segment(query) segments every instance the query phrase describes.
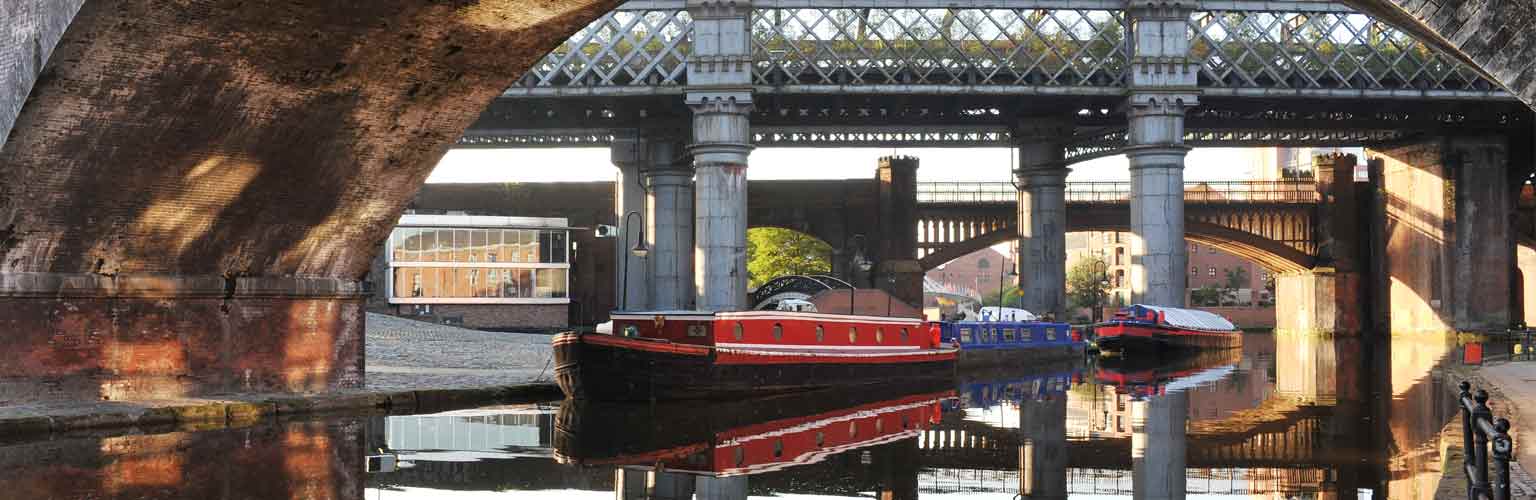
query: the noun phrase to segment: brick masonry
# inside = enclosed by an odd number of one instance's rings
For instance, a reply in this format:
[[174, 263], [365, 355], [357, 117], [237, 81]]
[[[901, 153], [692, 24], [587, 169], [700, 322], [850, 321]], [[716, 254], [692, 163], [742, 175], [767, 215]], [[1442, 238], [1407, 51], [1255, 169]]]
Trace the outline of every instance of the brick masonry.
[[[0, 106], [0, 117], [15, 124], [0, 151], [0, 281], [23, 282], [46, 273], [124, 281], [178, 279], [208, 284], [172, 289], [152, 298], [114, 292], [50, 298], [28, 289], [0, 298], [0, 318], [7, 322], [5, 374], [24, 379], [9, 391], [23, 398], [64, 395], [140, 397], [237, 389], [315, 390], [352, 384], [361, 368], [361, 297], [318, 297], [303, 288], [254, 295], [226, 294], [226, 284], [252, 278], [321, 278], [354, 282], [365, 275], [381, 241], [437, 161], [485, 107], [530, 64], [570, 34], [617, 4], [617, 0], [437, 2], [418, 0], [289, 3], [276, 11], [263, 2], [127, 0], [85, 3], [68, 23], [51, 56], [26, 60], [26, 44], [0, 49], [5, 78], [0, 103], [13, 107], [28, 64], [43, 63], [19, 113]], [[9, 36], [51, 33], [62, 27], [60, 15], [0, 16]], [[23, 1], [23, 15], [49, 2]]]

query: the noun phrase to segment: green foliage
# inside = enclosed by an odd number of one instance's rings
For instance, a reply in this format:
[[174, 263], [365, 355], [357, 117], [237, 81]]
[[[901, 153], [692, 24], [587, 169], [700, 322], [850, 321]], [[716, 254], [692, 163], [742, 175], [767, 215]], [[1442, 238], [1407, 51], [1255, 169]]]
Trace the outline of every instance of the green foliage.
[[749, 286], [755, 288], [776, 277], [787, 275], [826, 274], [832, 271], [831, 258], [832, 248], [825, 242], [800, 232], [781, 228], [753, 228], [748, 230], [747, 241], [747, 265], [749, 276]]
[[1106, 274], [1099, 273], [1101, 269], [1107, 269], [1107, 265], [1102, 259], [1094, 258], [1080, 260], [1069, 269], [1066, 278], [1068, 305], [1073, 309], [1107, 304], [1106, 296], [1109, 290]]
[[1244, 288], [1249, 284], [1250, 276], [1246, 268], [1240, 267], [1228, 268], [1224, 269], [1225, 281], [1225, 287], [1229, 290], [1234, 290]]
[[[1016, 286], [1006, 286], [1001, 296], [1001, 303], [1003, 307], [1011, 307], [1018, 308], [1022, 302], [1022, 290]], [[1000, 297], [998, 290], [993, 289], [990, 293], [983, 293], [981, 299], [982, 306], [998, 306]]]
[[1191, 291], [1191, 298], [1192, 306], [1215, 306], [1220, 304], [1222, 294], [1221, 290], [1212, 285], [1207, 285]]

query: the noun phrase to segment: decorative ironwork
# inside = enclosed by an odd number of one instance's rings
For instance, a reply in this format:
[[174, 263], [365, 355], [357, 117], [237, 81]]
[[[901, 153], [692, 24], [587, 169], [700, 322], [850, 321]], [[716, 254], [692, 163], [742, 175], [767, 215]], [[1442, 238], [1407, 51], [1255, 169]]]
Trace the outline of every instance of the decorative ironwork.
[[1496, 86], [1480, 77], [1476, 70], [1382, 22], [1361, 14], [1333, 12], [1289, 12], [1206, 11], [1193, 13], [1188, 23], [1191, 36], [1191, 55], [1202, 62], [1199, 77], [1200, 87], [1248, 87], [1253, 88], [1484, 91], [1498, 90]]
[[904, 8], [803, 8], [799, 9], [756, 9], [751, 18], [755, 84], [777, 86], [814, 85], [904, 85], [1121, 86], [1124, 77], [1126, 29], [1120, 11], [1088, 10]]
[[[1460, 392], [1458, 396], [1462, 424], [1464, 465], [1462, 469], [1467, 481], [1467, 498], [1474, 500], [1484, 499], [1507, 500], [1511, 498], [1510, 472], [1513, 444], [1509, 434], [1510, 422], [1505, 418], [1495, 418], [1488, 404], [1489, 396], [1485, 390], [1478, 390], [1473, 396], [1471, 383], [1464, 381], [1459, 384]], [[1493, 449], [1491, 455], [1489, 449], [1490, 443]], [[1490, 466], [1493, 472], [1490, 478]]]
[[686, 84], [686, 56], [691, 50], [692, 19], [685, 10], [618, 10], [607, 14], [578, 31], [531, 68], [514, 88], [624, 86], [676, 86]]
[[824, 275], [788, 275], [775, 278], [761, 285], [750, 292], [748, 298], [754, 309], [760, 310], [775, 309], [780, 301], [788, 299], [807, 299], [822, 291], [836, 289], [854, 289], [852, 285], [836, 277]]
[[465, 148], [529, 148], [552, 147], [598, 147], [610, 145], [613, 140], [613, 134], [607, 130], [529, 130], [516, 133], [484, 134], [468, 135], [463, 136], [456, 142], [456, 147]]
[[841, 127], [762, 127], [753, 129], [753, 142], [760, 147], [788, 146], [797, 147], [887, 147], [893, 144], [922, 145], [928, 147], [993, 147], [1010, 145], [1012, 140], [1010, 132], [1002, 127], [942, 127], [922, 128], [900, 127], [857, 128]]

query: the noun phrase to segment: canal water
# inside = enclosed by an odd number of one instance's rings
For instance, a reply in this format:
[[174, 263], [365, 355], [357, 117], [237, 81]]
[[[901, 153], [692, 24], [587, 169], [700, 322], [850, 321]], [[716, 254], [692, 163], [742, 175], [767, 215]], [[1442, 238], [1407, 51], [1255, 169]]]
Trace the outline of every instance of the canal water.
[[400, 499], [821, 498], [1096, 498], [1101, 497], [1432, 498], [1441, 474], [1442, 428], [1455, 417], [1449, 368], [1458, 351], [1443, 339], [1366, 340], [1248, 334], [1241, 350], [1153, 360], [1087, 360], [965, 370], [955, 382], [922, 387], [879, 387], [713, 403], [630, 405], [566, 402], [490, 407], [421, 415], [342, 416], [271, 422], [245, 427], [81, 434], [0, 444], [0, 498]]

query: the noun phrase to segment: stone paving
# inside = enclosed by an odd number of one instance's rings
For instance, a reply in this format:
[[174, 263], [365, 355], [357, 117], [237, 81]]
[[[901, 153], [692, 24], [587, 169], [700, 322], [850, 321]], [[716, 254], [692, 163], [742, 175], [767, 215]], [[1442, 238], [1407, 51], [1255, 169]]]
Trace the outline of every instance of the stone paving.
[[481, 331], [423, 322], [380, 314], [368, 313], [366, 325], [366, 372], [367, 388], [371, 390], [404, 390], [434, 388], [503, 386], [553, 381], [553, 359], [549, 335]]
[[[1515, 361], [1489, 365], [1479, 369], [1477, 373], [1483, 380], [1496, 387], [1501, 395], [1502, 409], [1494, 405], [1495, 413], [1509, 419], [1512, 425], [1511, 435], [1514, 441], [1517, 466], [1512, 468], [1512, 484], [1516, 490], [1521, 490], [1527, 498], [1536, 497], [1536, 481], [1531, 478], [1530, 471], [1536, 468], [1536, 361]], [[1516, 497], [1520, 497], [1522, 492], [1517, 491]]]

